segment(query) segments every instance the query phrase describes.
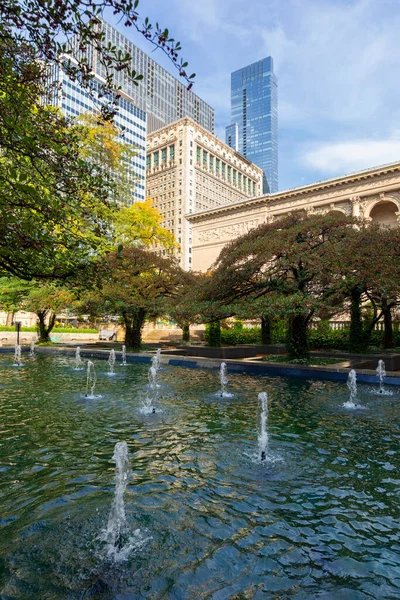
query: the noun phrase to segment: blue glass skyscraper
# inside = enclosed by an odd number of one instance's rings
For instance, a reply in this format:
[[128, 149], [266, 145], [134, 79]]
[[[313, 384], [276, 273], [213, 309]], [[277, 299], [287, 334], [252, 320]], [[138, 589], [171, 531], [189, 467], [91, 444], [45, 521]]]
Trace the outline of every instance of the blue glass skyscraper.
[[231, 74], [231, 125], [226, 128], [226, 143], [231, 145], [234, 138], [232, 125], [237, 124], [238, 128], [237, 148], [239, 152], [264, 170], [264, 182], [263, 189], [264, 193], [273, 193], [278, 191], [278, 116], [277, 79], [273, 71], [273, 57], [268, 57], [240, 69]]

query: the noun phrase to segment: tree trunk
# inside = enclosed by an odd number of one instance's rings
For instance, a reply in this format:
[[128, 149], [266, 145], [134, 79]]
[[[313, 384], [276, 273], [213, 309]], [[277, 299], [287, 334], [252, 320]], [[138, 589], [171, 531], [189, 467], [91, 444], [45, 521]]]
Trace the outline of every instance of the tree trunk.
[[38, 326], [38, 332], [39, 336], [38, 343], [50, 343], [50, 334], [55, 324], [56, 314], [52, 311], [51, 311], [48, 325], [46, 325], [46, 320], [47, 312], [46, 310], [40, 311], [36, 313], [39, 321]]
[[6, 326], [12, 326], [14, 319], [15, 311], [9, 311], [11, 312], [7, 312], [6, 322]]
[[125, 344], [128, 349], [135, 350], [140, 350], [142, 341], [142, 329], [144, 324], [146, 313], [144, 309], [139, 309], [134, 313], [122, 313], [123, 318], [125, 326]]
[[308, 358], [309, 356], [308, 338], [307, 329], [309, 318], [304, 315], [297, 315], [289, 317], [286, 346], [289, 357], [294, 358]]
[[363, 328], [361, 310], [361, 303], [362, 291], [357, 286], [351, 290], [350, 298], [351, 300], [351, 316], [349, 340], [349, 350], [354, 352], [363, 351], [366, 347], [366, 342]]
[[270, 317], [266, 316], [262, 316], [261, 319], [261, 338], [262, 344], [267, 345], [271, 344], [271, 321]]
[[182, 328], [183, 333], [182, 336], [182, 340], [185, 342], [190, 342], [190, 326], [189, 324], [185, 324]]
[[383, 347], [386, 349], [394, 347], [394, 343], [393, 328], [392, 318], [391, 307], [386, 304], [383, 309], [384, 324]]

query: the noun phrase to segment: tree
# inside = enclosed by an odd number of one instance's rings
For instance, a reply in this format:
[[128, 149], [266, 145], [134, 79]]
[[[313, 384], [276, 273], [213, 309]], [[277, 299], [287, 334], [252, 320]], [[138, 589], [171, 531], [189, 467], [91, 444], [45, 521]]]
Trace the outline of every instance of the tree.
[[[46, 63], [58, 63], [66, 70], [71, 79], [77, 80], [90, 91], [90, 84], [94, 78], [93, 66], [88, 58], [87, 48], [92, 48], [102, 67], [104, 74], [104, 82], [101, 87], [103, 96], [101, 109], [105, 118], [112, 118], [118, 105], [120, 87], [118, 83], [118, 75], [122, 70], [128, 75], [134, 85], [138, 85], [143, 76], [132, 68], [133, 58], [128, 52], [121, 50], [112, 44], [106, 44], [101, 22], [103, 12], [108, 9], [118, 16], [125, 26], [133, 28], [147, 39], [149, 43], [167, 55], [190, 89], [195, 75], [187, 75], [187, 62], [178, 59], [178, 54], [181, 49], [180, 43], [171, 37], [167, 28], [163, 29], [157, 24], [154, 28], [147, 17], [142, 20], [138, 11], [139, 0], [100, 0], [92, 2], [85, 0], [50, 0], [46, 2], [39, 0], [26, 0], [22, 3], [17, 0], [3, 0], [0, 4], [0, 40], [8, 40], [15, 48], [28, 43], [36, 59]], [[64, 60], [69, 56], [74, 57], [73, 61]]]
[[[3, 0], [0, 4], [0, 274], [10, 274], [25, 278], [63, 278], [80, 269], [107, 245], [108, 222], [118, 193], [116, 183], [107, 171], [82, 156], [82, 127], [71, 125], [57, 110], [44, 106], [43, 100], [57, 92], [49, 82], [48, 63], [58, 63], [66, 70], [71, 78], [80, 82], [89, 92], [94, 75], [92, 67], [85, 55], [85, 48], [94, 47], [106, 73], [100, 92], [101, 111], [105, 120], [111, 120], [119, 104], [118, 72], [125, 70], [137, 86], [142, 76], [131, 69], [132, 57], [110, 44], [105, 44], [100, 18], [103, 9], [109, 8], [126, 20], [125, 24], [137, 29], [155, 46], [166, 52], [190, 87], [192, 79], [186, 72], [186, 63], [178, 60], [179, 43], [157, 25], [154, 30], [147, 19], [142, 23], [137, 11], [138, 1], [101, 0], [94, 2], [67, 0], [27, 0], [22, 3], [18, 0]], [[78, 62], [69, 61], [64, 58], [78, 50]], [[81, 39], [79, 49], [70, 43], [75, 35]]]
[[[388, 228], [375, 223], [363, 222], [359, 221], [357, 227], [350, 229], [345, 240], [335, 248], [335, 253], [332, 257], [333, 261], [330, 270], [339, 294], [350, 300], [350, 327], [349, 346], [352, 351], [362, 351], [367, 348], [375, 325], [383, 318], [385, 326], [383, 344], [385, 348], [393, 347], [392, 309], [398, 304], [400, 285], [400, 254], [399, 250], [400, 232], [397, 228]], [[372, 316], [368, 321], [362, 318], [363, 306], [368, 300], [372, 307]]]
[[36, 313], [38, 320], [38, 325], [39, 343], [46, 343], [50, 342], [50, 334], [55, 325], [57, 313], [74, 303], [75, 297], [72, 291], [50, 283], [45, 283], [32, 288], [24, 303], [24, 310]]
[[119, 207], [127, 207], [133, 202], [135, 182], [132, 178], [129, 168], [130, 163], [137, 153], [132, 144], [123, 141], [122, 134], [114, 122], [106, 120], [100, 112], [93, 111], [82, 114], [75, 121], [76, 125], [80, 126], [80, 154], [95, 170], [97, 175], [112, 180], [113, 184], [112, 194]]
[[353, 221], [343, 216], [331, 215], [315, 215], [309, 216], [301, 212], [296, 212], [278, 221], [262, 225], [227, 245], [222, 251], [215, 264], [208, 291], [208, 297], [228, 303], [233, 303], [245, 299], [249, 311], [257, 311], [260, 318], [280, 316], [288, 319], [288, 330], [287, 349], [290, 356], [300, 358], [308, 356], [308, 346], [307, 327], [314, 314], [334, 298], [334, 291], [330, 279], [326, 274], [327, 265], [331, 264], [332, 249], [345, 237]]
[[125, 246], [121, 251], [110, 253], [99, 267], [104, 273], [97, 291], [91, 291], [83, 301], [84, 310], [92, 314], [117, 315], [121, 317], [125, 327], [125, 343], [127, 347], [134, 349], [141, 349], [141, 336], [146, 317], [153, 318], [166, 312], [166, 300], [177, 296], [186, 276], [173, 258], [165, 258], [153, 252], [139, 248]]
[[148, 247], [158, 245], [171, 250], [177, 246], [174, 235], [161, 226], [162, 216], [157, 209], [153, 207], [150, 199], [143, 202], [136, 202], [130, 206], [123, 208], [115, 214], [114, 220], [114, 228], [116, 241], [122, 244], [134, 245], [142, 247]]
[[112, 177], [100, 172], [96, 163], [85, 159], [81, 154], [82, 140], [82, 130], [80, 126], [71, 127], [56, 108], [42, 106], [43, 75], [38, 64], [34, 64], [30, 51], [3, 44], [0, 37], [1, 74], [0, 81], [0, 274], [11, 274], [25, 279], [40, 278], [54, 279], [67, 277], [93, 259], [97, 251], [103, 251], [108, 245], [106, 236], [111, 213], [117, 208], [113, 197], [115, 188]]
[[71, 305], [75, 298], [74, 293], [70, 290], [54, 283], [35, 281], [27, 281], [14, 277], [5, 277], [0, 279], [0, 307], [4, 310], [14, 312], [22, 310], [36, 313], [38, 320], [39, 343], [48, 343], [50, 340], [50, 334], [55, 324], [56, 316], [59, 311]]

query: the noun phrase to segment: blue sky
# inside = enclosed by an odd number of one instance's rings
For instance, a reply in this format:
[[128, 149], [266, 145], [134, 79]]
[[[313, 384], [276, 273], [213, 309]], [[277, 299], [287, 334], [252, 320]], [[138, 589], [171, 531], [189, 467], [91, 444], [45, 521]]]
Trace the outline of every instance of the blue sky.
[[[224, 0], [140, 0], [140, 13], [168, 28], [173, 37], [180, 40], [183, 48], [181, 55], [189, 62], [189, 70], [196, 73], [194, 91], [216, 110], [216, 134], [224, 140], [225, 125], [230, 123], [230, 72], [269, 55], [273, 57], [278, 80], [279, 108], [279, 186], [282, 190], [400, 159], [400, 4], [397, 0]], [[142, 37], [121, 25], [117, 27], [144, 50], [150, 54], [152, 50]], [[172, 70], [162, 53], [158, 51], [151, 54], [155, 60]]]

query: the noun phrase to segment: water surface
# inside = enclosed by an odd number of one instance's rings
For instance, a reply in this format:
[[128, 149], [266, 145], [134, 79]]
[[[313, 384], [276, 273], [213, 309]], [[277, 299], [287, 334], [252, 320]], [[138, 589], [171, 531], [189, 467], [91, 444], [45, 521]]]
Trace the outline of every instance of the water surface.
[[[350, 394], [345, 384], [229, 374], [229, 398], [217, 398], [220, 387], [218, 371], [161, 368], [159, 412], [152, 416], [140, 412], [146, 393], [148, 365], [115, 366], [116, 376], [107, 376], [108, 362], [94, 360], [98, 378], [95, 399], [84, 399], [86, 372], [73, 370], [74, 357], [23, 356], [24, 367], [12, 368], [12, 355], [0, 356], [0, 595], [1, 599], [162, 599], [222, 600], [230, 598], [350, 600], [400, 598], [400, 487], [399, 464], [400, 418], [398, 395], [380, 397], [371, 393], [371, 386], [359, 387], [359, 399], [365, 410], [349, 411], [342, 406]], [[133, 531], [138, 528], [152, 539], [119, 565], [107, 559], [99, 536], [107, 521], [114, 492], [114, 464], [111, 460], [116, 442], [127, 441], [133, 476], [125, 494], [126, 516]], [[258, 461], [256, 424], [257, 394], [267, 390], [269, 398], [269, 454], [277, 459], [263, 464]]]

